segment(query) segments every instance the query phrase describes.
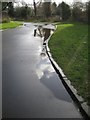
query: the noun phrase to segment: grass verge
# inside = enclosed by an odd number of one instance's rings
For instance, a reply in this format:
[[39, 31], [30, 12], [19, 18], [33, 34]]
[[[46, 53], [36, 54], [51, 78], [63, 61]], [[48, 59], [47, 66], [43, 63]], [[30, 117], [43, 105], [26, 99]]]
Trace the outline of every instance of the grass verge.
[[22, 22], [10, 21], [12, 22], [4, 23], [0, 24], [0, 29], [5, 29], [18, 27], [18, 26], [22, 25]]
[[49, 46], [53, 57], [58, 64], [63, 70], [66, 75], [71, 82], [73, 86], [77, 89], [79, 95], [81, 95], [90, 106], [90, 101], [89, 88], [90, 82], [88, 82], [88, 25], [83, 24], [79, 23], [73, 23], [71, 24], [58, 24], [57, 30], [55, 32], [51, 38], [49, 42]]

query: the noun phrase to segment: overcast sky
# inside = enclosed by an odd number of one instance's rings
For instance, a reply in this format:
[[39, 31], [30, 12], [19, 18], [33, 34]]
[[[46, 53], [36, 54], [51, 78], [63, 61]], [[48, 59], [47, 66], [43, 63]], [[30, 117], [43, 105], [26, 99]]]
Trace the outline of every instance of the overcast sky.
[[[61, 1], [65, 1], [67, 3], [71, 3], [76, 0], [52, 0], [52, 2], [56, 2], [57, 4], [63, 2]], [[23, 0], [28, 3], [33, 3], [33, 0]], [[77, 0], [75, 1], [79, 1], [86, 2], [90, 0]], [[36, 2], [40, 0], [35, 0]]]

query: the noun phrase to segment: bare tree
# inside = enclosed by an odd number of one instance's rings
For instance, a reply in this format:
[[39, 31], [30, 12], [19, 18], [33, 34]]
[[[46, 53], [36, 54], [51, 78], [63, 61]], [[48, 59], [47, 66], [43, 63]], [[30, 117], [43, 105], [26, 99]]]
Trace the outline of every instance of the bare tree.
[[43, 12], [45, 17], [47, 18], [51, 16], [51, 0], [44, 0], [43, 7]]
[[36, 4], [35, 0], [33, 0], [34, 9], [35, 17], [37, 13]]

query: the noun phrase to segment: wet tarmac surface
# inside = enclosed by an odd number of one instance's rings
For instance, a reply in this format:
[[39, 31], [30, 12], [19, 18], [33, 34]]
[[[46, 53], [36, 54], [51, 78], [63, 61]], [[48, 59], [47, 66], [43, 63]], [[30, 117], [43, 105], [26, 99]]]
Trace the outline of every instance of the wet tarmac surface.
[[3, 53], [2, 60], [3, 58], [2, 75], [3, 79], [2, 84], [3, 82], [2, 91], [3, 89], [2, 95], [3, 99], [1, 100], [3, 101], [2, 106], [2, 110], [3, 118], [81, 118], [81, 116], [74, 104], [71, 98], [67, 92], [59, 78], [51, 64], [47, 56], [48, 55], [41, 55], [42, 49], [42, 43], [43, 43], [41, 38], [37, 36], [35, 38], [33, 35], [33, 31], [34, 27], [32, 23], [27, 25], [20, 28], [17, 28], [3, 31], [2, 35], [3, 37], [2, 43]]

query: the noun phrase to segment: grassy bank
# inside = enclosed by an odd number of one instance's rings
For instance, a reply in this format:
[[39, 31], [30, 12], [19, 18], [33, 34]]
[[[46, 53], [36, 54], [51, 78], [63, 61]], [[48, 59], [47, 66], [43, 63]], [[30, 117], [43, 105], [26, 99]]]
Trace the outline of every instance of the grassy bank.
[[72, 83], [73, 86], [78, 90], [78, 94], [80, 94], [85, 100], [86, 102], [87, 100], [89, 105], [90, 103], [89, 89], [88, 75], [88, 25], [77, 23], [73, 24], [59, 24], [57, 29], [49, 42], [49, 46], [53, 57], [60, 67], [61, 67], [68, 78]]
[[12, 22], [4, 23], [0, 24], [0, 29], [3, 29], [14, 28], [23, 24], [20, 22], [10, 21]]

